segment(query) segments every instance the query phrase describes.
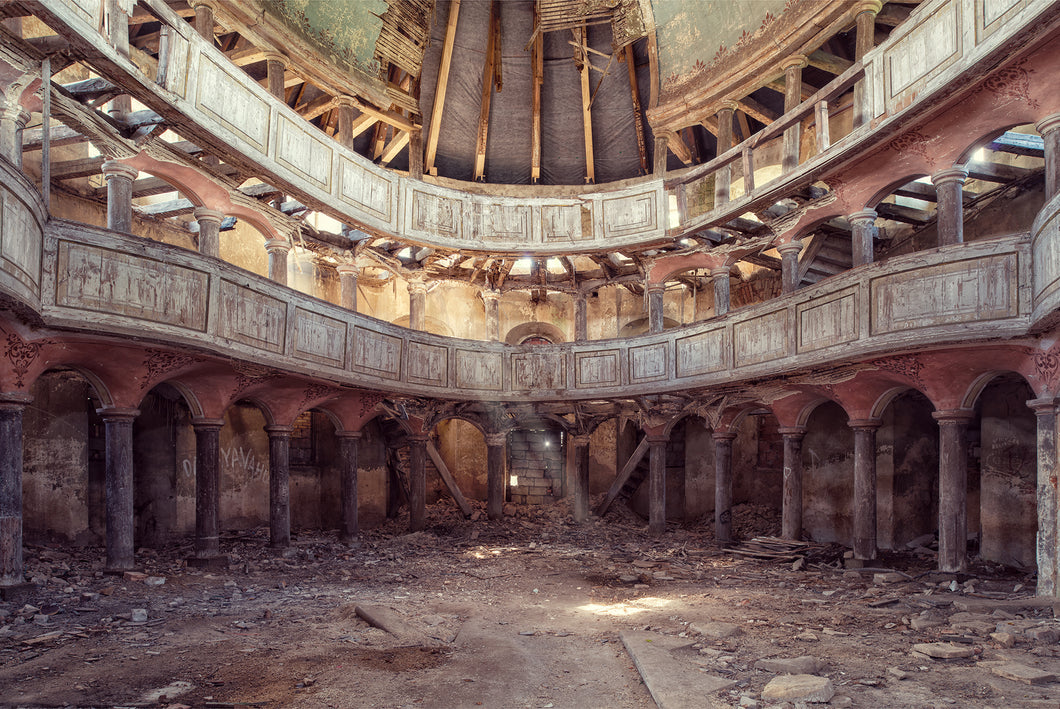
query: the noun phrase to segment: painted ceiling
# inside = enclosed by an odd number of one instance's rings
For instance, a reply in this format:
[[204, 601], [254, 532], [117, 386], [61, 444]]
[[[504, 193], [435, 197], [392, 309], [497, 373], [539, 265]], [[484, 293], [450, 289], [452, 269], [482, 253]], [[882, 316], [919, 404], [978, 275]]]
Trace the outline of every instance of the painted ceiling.
[[388, 9], [387, 0], [259, 0], [261, 6], [265, 12], [270, 14], [297, 33], [340, 68], [359, 71], [373, 78], [379, 74], [378, 64], [374, 57], [376, 46], [383, 24], [381, 17]]

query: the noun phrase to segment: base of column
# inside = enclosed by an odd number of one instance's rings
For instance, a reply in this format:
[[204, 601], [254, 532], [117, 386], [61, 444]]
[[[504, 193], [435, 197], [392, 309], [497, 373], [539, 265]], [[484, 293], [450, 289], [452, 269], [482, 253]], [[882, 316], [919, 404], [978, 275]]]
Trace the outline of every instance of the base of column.
[[344, 545], [350, 548], [360, 548], [362, 545], [359, 536], [355, 535], [350, 536], [339, 536], [339, 542]]
[[122, 576], [128, 572], [137, 573], [144, 573], [143, 568], [131, 566], [126, 568], [104, 568], [102, 573], [107, 576]]
[[298, 549], [295, 547], [287, 545], [283, 546], [274, 546], [270, 545], [268, 548], [269, 553], [275, 556], [286, 558], [295, 557], [298, 553]]
[[38, 587], [32, 583], [23, 582], [9, 585], [0, 585], [0, 600], [12, 603], [21, 603], [33, 597]]
[[196, 568], [214, 570], [221, 570], [228, 569], [231, 561], [227, 555], [216, 555], [218, 556], [198, 557], [193, 556], [186, 559], [186, 565], [190, 568]]

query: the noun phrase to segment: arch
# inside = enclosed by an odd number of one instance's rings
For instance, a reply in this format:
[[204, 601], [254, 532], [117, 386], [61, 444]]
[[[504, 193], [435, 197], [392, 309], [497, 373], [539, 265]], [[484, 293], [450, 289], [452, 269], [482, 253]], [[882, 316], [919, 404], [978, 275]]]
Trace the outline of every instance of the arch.
[[[621, 329], [618, 336], [623, 338], [641, 334], [648, 334], [649, 318], [647, 316], [628, 321]], [[682, 326], [682, 324], [671, 318], [663, 317], [663, 329], [666, 330]]]
[[883, 392], [876, 400], [871, 409], [870, 417], [879, 419], [889, 405], [902, 394], [907, 391], [915, 391], [924, 396], [931, 404], [934, 409], [935, 405], [928, 396], [913, 386], [897, 386]]
[[433, 431], [441, 423], [448, 420], [461, 420], [471, 425], [481, 433], [485, 438], [487, 431], [482, 421], [476, 416], [470, 414], [460, 413], [448, 413], [436, 418], [432, 418], [430, 422], [430, 431]]
[[504, 342], [511, 345], [517, 345], [534, 336], [541, 337], [548, 340], [554, 344], [565, 342], [567, 338], [561, 329], [554, 324], [538, 321], [523, 322], [510, 329], [504, 338]]
[[[954, 165], [962, 165], [969, 161], [973, 152], [1013, 128], [1021, 126], [1033, 126], [1033, 122], [1023, 121], [1017, 122], [1007, 122], [998, 127], [985, 132], [968, 144], [966, 148], [961, 152], [958, 158], [954, 160]], [[1038, 135], [1037, 130], [1032, 135]]]
[[176, 380], [165, 380], [154, 383], [150, 389], [144, 391], [140, 401], [143, 401], [144, 398], [158, 387], [164, 385], [168, 386], [178, 392], [190, 411], [193, 418], [200, 418], [207, 417], [204, 409], [196, 394], [183, 382]]
[[50, 372], [67, 370], [75, 372], [81, 376], [89, 383], [99, 400], [102, 408], [109, 408], [117, 406], [110, 390], [102, 378], [83, 365], [63, 363], [54, 363], [42, 371], [28, 383], [27, 388], [32, 387], [40, 377]]
[[266, 421], [266, 425], [271, 426], [277, 425], [277, 420], [274, 412], [268, 404], [260, 398], [253, 396], [239, 397], [228, 406], [236, 405], [243, 402], [251, 404], [261, 412]]
[[805, 427], [814, 411], [822, 405], [828, 403], [835, 403], [842, 408], [841, 404], [833, 399], [823, 396], [806, 403], [799, 411], [796, 417], [796, 426], [801, 426]]
[[911, 173], [890, 182], [873, 194], [871, 198], [865, 202], [865, 209], [874, 209], [885, 199], [892, 194], [898, 189], [907, 184], [929, 176], [927, 173]]
[[961, 408], [968, 409], [973, 409], [984, 389], [994, 380], [999, 377], [1007, 374], [1011, 374], [1019, 377], [1030, 389], [1033, 393], [1035, 390], [1033, 385], [1020, 371], [1005, 369], [998, 369], [984, 372], [974, 379], [966, 390], [965, 394], [961, 401]]

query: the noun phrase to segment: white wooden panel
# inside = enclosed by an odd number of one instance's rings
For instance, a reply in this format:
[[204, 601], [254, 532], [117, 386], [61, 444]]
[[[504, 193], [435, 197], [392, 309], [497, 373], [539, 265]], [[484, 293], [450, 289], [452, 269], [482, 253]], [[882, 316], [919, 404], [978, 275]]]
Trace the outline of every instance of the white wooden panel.
[[407, 377], [409, 382], [442, 386], [447, 386], [448, 376], [448, 351], [445, 347], [416, 342], [410, 342], [408, 347]]
[[528, 352], [513, 354], [511, 358], [512, 365], [512, 389], [519, 390], [558, 389], [566, 387], [565, 358], [561, 352]]
[[56, 288], [56, 305], [80, 309], [114, 314], [201, 331], [205, 331], [209, 276], [203, 272], [99, 247], [60, 241], [58, 247], [58, 274]]
[[871, 287], [873, 310], [873, 335], [931, 326], [1018, 316], [1016, 255], [1011, 253], [944, 264], [872, 279]]
[[502, 390], [502, 380], [503, 364], [502, 355], [498, 352], [482, 352], [462, 349], [458, 349], [455, 354], [456, 362], [456, 387], [463, 389], [473, 389], [497, 391]]
[[449, 197], [409, 186], [406, 190], [406, 196], [409, 201], [410, 214], [406, 221], [406, 230], [410, 236], [437, 237], [448, 239], [461, 239], [462, 203], [457, 197]]
[[1006, 21], [1023, 9], [1027, 4], [1026, 0], [975, 0], [976, 20], [976, 41], [980, 42], [1004, 25]]
[[773, 360], [787, 355], [789, 330], [786, 310], [779, 310], [758, 317], [735, 323], [733, 328], [734, 364], [738, 367]]
[[328, 364], [341, 368], [345, 367], [346, 342], [347, 326], [345, 322], [297, 307], [295, 316], [297, 337], [294, 355], [298, 358]]
[[591, 387], [614, 386], [619, 384], [620, 350], [615, 349], [602, 351], [576, 353], [575, 357], [576, 377], [576, 387]]
[[723, 370], [729, 366], [728, 357], [729, 348], [727, 331], [724, 327], [678, 339], [676, 343], [676, 374], [678, 378], [700, 375]]
[[529, 244], [532, 240], [531, 208], [524, 204], [507, 204], [475, 199], [470, 202], [468, 211], [469, 217], [466, 231], [469, 239], [476, 241], [498, 241], [513, 244]]
[[231, 74], [203, 53], [199, 61], [197, 103], [199, 109], [209, 114], [263, 152], [267, 152], [270, 123], [270, 109], [268, 103], [256, 94], [237, 77]]
[[369, 170], [344, 156], [340, 156], [339, 197], [346, 203], [395, 228], [397, 185], [388, 177]]
[[962, 42], [960, 0], [950, 0], [922, 18], [886, 50], [885, 59], [888, 75], [889, 97], [893, 99], [916, 82], [940, 70], [960, 56]]
[[169, 58], [166, 71], [165, 88], [183, 98], [187, 98], [187, 80], [189, 68], [191, 45], [187, 39], [174, 29], [169, 35]]
[[390, 379], [398, 379], [400, 375], [400, 370], [402, 342], [400, 338], [377, 332], [360, 327], [355, 327], [351, 355], [351, 363], [353, 368], [369, 372]]
[[635, 194], [601, 199], [602, 225], [602, 237], [608, 239], [640, 235], [647, 236], [659, 229], [659, 195], [654, 189]]
[[287, 305], [284, 301], [252, 290], [244, 286], [222, 279], [220, 286], [219, 335], [229, 339], [276, 353], [283, 353], [285, 341]]
[[62, 0], [63, 4], [71, 10], [82, 20], [94, 26], [98, 27], [102, 16], [102, 0]]
[[1043, 218], [1046, 213], [1044, 209], [1036, 220], [1034, 235], [1032, 239], [1033, 285], [1034, 304], [1038, 304], [1044, 297], [1057, 290], [1060, 285], [1060, 203], [1053, 201], [1053, 213]]
[[801, 304], [797, 308], [798, 336], [798, 351], [810, 351], [856, 340], [859, 332], [858, 320], [857, 293], [854, 288], [827, 297]]
[[541, 206], [542, 237], [545, 242], [550, 243], [580, 242], [593, 239], [591, 205], [576, 204], [547, 204]]
[[629, 348], [629, 358], [630, 382], [644, 382], [665, 379], [668, 375], [668, 352], [667, 343], [658, 343]]
[[310, 131], [320, 132], [310, 124], [304, 121], [295, 122], [281, 113], [278, 117], [278, 133], [276, 147], [276, 160], [323, 189], [330, 191], [333, 153], [332, 149]]
[[0, 243], [0, 255], [3, 259], [2, 268], [39, 296], [41, 275], [42, 229], [28, 207], [11, 193], [0, 188]]

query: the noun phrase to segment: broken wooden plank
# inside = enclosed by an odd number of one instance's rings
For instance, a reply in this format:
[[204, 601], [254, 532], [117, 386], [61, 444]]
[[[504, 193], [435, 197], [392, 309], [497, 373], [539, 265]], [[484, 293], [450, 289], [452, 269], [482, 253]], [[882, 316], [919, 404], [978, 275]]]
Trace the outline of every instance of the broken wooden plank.
[[637, 446], [611, 486], [605, 498], [598, 506], [595, 512], [598, 516], [603, 516], [608, 510], [649, 448], [647, 436], [643, 436]]
[[460, 490], [458, 485], [449, 470], [445, 462], [433, 441], [428, 441], [426, 445], [427, 453], [434, 464], [450, 493], [465, 517], [469, 517], [472, 513], [472, 509]]

